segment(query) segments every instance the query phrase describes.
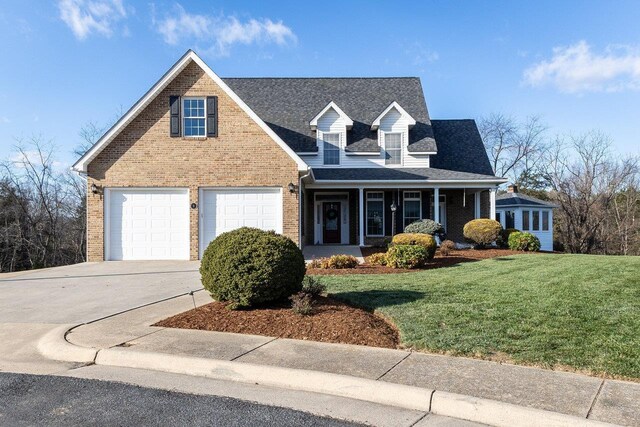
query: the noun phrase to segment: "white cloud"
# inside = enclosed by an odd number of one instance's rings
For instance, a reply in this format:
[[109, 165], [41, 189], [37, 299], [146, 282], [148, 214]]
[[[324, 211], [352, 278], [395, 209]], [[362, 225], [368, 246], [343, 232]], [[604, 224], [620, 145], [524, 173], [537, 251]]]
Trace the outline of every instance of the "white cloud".
[[153, 20], [157, 30], [162, 35], [165, 42], [171, 45], [175, 45], [186, 39], [194, 39], [199, 42], [210, 44], [211, 52], [223, 57], [229, 55], [231, 46], [238, 44], [250, 45], [256, 43], [266, 44], [270, 43], [281, 45], [295, 44], [297, 39], [292, 30], [281, 21], [275, 22], [268, 18], [252, 19], [243, 22], [232, 16], [218, 15], [220, 16], [193, 14], [186, 12], [182, 6], [176, 5], [176, 12], [159, 21]]
[[601, 53], [594, 52], [589, 44], [583, 40], [573, 45], [566, 47], [557, 47], [553, 49], [553, 55], [551, 59], [538, 62], [524, 71], [524, 82], [535, 87], [550, 85], [565, 93], [604, 92], [615, 92], [627, 90], [640, 90], [640, 48], [629, 46], [609, 46]]
[[60, 17], [72, 31], [78, 40], [82, 40], [93, 33], [98, 33], [108, 37], [112, 35], [116, 23], [128, 15], [123, 4], [123, 0], [59, 0], [58, 5], [60, 13]]

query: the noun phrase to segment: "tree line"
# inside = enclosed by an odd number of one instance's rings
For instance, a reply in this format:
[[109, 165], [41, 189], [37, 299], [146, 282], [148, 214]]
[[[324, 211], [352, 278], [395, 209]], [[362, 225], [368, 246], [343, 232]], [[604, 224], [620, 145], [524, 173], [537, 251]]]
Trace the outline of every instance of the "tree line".
[[594, 254], [640, 255], [640, 159], [636, 156], [620, 156], [613, 152], [611, 139], [601, 132], [593, 131], [578, 135], [558, 136], [549, 136], [548, 129], [537, 116], [521, 121], [502, 115], [492, 115], [479, 121], [480, 132], [496, 175], [505, 177], [518, 186], [521, 192], [555, 203], [558, 207], [554, 212], [554, 249], [573, 253]]
[[[524, 193], [554, 202], [558, 206], [554, 214], [555, 249], [575, 253], [640, 255], [640, 165], [638, 157], [614, 155], [609, 137], [596, 131], [578, 135], [550, 137], [548, 129], [537, 116], [521, 121], [502, 115], [493, 115], [479, 120], [479, 127], [492, 165], [497, 175], [506, 177]], [[10, 155], [0, 162], [0, 272], [6, 272], [57, 266], [86, 261], [86, 181], [58, 162], [56, 146], [40, 137], [18, 140]], [[73, 151], [79, 158], [101, 135], [106, 128], [89, 123], [80, 130], [81, 144]]]

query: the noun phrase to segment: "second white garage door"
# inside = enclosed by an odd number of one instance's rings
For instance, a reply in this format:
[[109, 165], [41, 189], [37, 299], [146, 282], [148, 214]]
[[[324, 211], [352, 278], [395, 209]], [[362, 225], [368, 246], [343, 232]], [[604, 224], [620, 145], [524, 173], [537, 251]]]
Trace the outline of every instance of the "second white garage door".
[[201, 231], [200, 250], [201, 255], [208, 244], [219, 234], [245, 226], [259, 228], [265, 230], [273, 230], [282, 234], [282, 193], [280, 188], [230, 189], [212, 189], [202, 190], [200, 201], [200, 227]]

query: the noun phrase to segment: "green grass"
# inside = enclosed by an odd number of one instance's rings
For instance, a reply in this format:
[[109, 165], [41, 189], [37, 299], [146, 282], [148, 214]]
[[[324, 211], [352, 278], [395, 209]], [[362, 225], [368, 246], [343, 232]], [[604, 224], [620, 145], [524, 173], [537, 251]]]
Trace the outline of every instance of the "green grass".
[[329, 292], [339, 299], [377, 311], [393, 321], [400, 330], [403, 345], [429, 351], [488, 358], [507, 358], [516, 363], [553, 367], [570, 367], [576, 370], [617, 377], [640, 379], [640, 257], [536, 254], [504, 257], [414, 273], [383, 275], [352, 275], [322, 276]]

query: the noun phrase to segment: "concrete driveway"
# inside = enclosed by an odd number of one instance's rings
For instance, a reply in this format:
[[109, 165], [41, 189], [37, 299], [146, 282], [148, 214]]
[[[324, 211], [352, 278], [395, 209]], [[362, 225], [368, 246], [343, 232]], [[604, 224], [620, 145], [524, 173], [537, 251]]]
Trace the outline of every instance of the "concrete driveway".
[[202, 288], [200, 281], [198, 261], [132, 261], [120, 262], [86, 263], [9, 275], [0, 274], [0, 323], [47, 323], [51, 324], [84, 323], [146, 304]]
[[49, 269], [7, 274], [0, 274], [0, 360], [0, 371], [22, 372], [41, 374], [60, 372], [73, 367], [72, 364], [47, 360], [37, 352], [37, 341], [49, 331], [61, 324], [73, 325], [89, 322], [141, 306], [200, 289], [199, 261], [149, 261], [145, 262], [120, 262], [86, 263]]

